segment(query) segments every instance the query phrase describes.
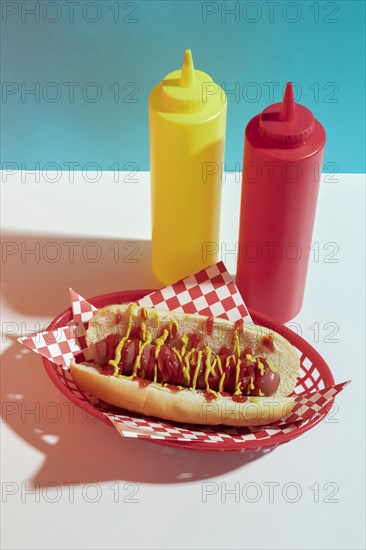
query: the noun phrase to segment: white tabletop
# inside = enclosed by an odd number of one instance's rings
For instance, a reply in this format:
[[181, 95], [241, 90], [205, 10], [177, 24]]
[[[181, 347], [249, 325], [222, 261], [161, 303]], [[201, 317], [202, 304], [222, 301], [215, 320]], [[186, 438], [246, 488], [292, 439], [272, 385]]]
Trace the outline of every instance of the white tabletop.
[[[69, 404], [46, 375], [40, 358], [18, 345], [14, 336], [40, 329], [68, 304], [69, 285], [85, 297], [116, 290], [155, 287], [150, 267], [150, 223], [148, 173], [116, 174], [87, 174], [84, 181], [81, 174], [52, 174], [2, 174], [3, 280], [2, 309], [3, 350], [1, 371], [3, 411], [2, 434], [2, 546], [7, 549], [227, 548], [268, 549], [339, 549], [364, 547], [364, 366], [364, 175], [341, 175], [322, 182], [304, 308], [292, 324], [326, 358], [338, 383], [351, 378], [353, 383], [339, 395], [332, 415], [312, 430], [267, 454], [210, 454], [173, 449], [148, 442], [125, 439], [101, 422], [85, 418], [81, 410]], [[229, 174], [223, 188], [222, 223], [222, 257], [231, 273], [235, 273], [235, 257], [227, 252], [235, 247], [237, 237], [240, 182], [239, 174]], [[96, 253], [101, 259], [93, 263]]]

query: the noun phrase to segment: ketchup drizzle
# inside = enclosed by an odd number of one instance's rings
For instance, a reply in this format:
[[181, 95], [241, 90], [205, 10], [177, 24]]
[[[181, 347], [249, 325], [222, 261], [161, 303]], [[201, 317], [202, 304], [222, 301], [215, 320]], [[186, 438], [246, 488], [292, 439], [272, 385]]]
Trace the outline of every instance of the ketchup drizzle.
[[[141, 341], [142, 333], [141, 327], [133, 327], [122, 347], [119, 365], [119, 374], [129, 376], [133, 373], [135, 379], [141, 388], [146, 388], [153, 380], [163, 385], [173, 392], [179, 392], [182, 387], [193, 387], [202, 392], [207, 401], [211, 401], [218, 397], [218, 392], [223, 396], [231, 396], [234, 402], [241, 403], [245, 402], [251, 394], [257, 396], [263, 395], [268, 396], [275, 394], [280, 381], [279, 373], [269, 366], [265, 357], [253, 357], [252, 347], [248, 346], [240, 353], [240, 359], [232, 350], [225, 346], [220, 349], [219, 354], [211, 352], [209, 357], [205, 349], [205, 344], [196, 333], [187, 333], [188, 341], [182, 359], [169, 343], [178, 339], [178, 328], [176, 322], [170, 322], [169, 327], [169, 338], [157, 348], [157, 344], [146, 343]], [[101, 362], [103, 356], [107, 363], [112, 356], [117, 344], [115, 335], [109, 335], [106, 339], [99, 342], [96, 347], [102, 368], [101, 373], [108, 376], [115, 374], [114, 366]], [[270, 350], [274, 351], [273, 335], [262, 337], [262, 344]], [[207, 336], [212, 335], [214, 323], [213, 317], [208, 317], [206, 323]], [[239, 319], [234, 326], [236, 331], [242, 331], [244, 326], [243, 320]], [[145, 308], [140, 308], [141, 319], [147, 320], [148, 316]], [[115, 320], [116, 325], [121, 322], [121, 315], [117, 314]], [[187, 377], [187, 366], [186, 357], [189, 353], [188, 367], [189, 381]], [[215, 368], [211, 369], [216, 359]], [[181, 346], [177, 345], [178, 353]], [[135, 362], [139, 356], [139, 363]]]

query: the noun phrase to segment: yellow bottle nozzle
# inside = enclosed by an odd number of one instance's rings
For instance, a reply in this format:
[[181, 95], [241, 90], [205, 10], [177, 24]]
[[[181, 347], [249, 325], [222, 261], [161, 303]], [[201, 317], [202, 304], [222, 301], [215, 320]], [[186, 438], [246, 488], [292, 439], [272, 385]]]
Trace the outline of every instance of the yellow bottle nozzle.
[[183, 87], [193, 87], [195, 84], [195, 71], [192, 56], [191, 50], [187, 49], [185, 52], [184, 57], [181, 73], [180, 84]]
[[162, 102], [169, 111], [179, 114], [194, 114], [207, 109], [216, 101], [221, 103], [222, 93], [216, 93], [204, 94], [208, 85], [210, 90], [215, 86], [210, 76], [200, 70], [196, 70], [193, 63], [191, 49], [185, 50], [182, 68], [169, 73], [163, 80], [160, 87], [161, 97]]

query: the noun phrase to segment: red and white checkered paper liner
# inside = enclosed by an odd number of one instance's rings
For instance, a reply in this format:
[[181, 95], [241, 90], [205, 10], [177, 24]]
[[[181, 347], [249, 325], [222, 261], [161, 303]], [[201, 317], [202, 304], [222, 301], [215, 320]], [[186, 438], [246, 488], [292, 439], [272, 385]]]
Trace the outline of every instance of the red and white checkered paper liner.
[[[52, 331], [47, 331], [24, 337], [18, 339], [21, 343], [33, 351], [45, 357], [57, 365], [59, 365], [68, 370], [72, 359], [77, 355], [80, 362], [90, 360], [89, 350], [87, 348], [85, 336], [86, 336], [87, 323], [81, 323], [64, 326]], [[93, 311], [97, 311], [96, 307]]]
[[92, 317], [97, 308], [91, 304], [81, 296], [74, 291], [71, 287], [69, 290], [70, 293], [71, 305], [73, 313], [73, 319], [75, 324], [83, 323], [87, 323]]
[[80, 343], [76, 338], [75, 334], [78, 329], [78, 325], [71, 325], [58, 328], [57, 330], [51, 331], [47, 331], [24, 337], [19, 339], [20, 342], [33, 351], [45, 357], [57, 365], [61, 365], [65, 368], [69, 368], [70, 363], [76, 354], [79, 354], [81, 350]]
[[243, 319], [245, 324], [252, 322], [251, 318], [242, 298], [230, 275], [227, 271], [222, 261], [193, 275], [187, 277], [170, 286], [154, 292], [139, 300], [138, 305], [173, 311], [178, 311], [190, 314], [196, 313], [207, 316], [218, 317], [232, 321]]
[[[321, 415], [332, 400], [349, 382], [339, 384], [325, 388], [316, 365], [311, 364], [306, 356], [302, 355], [300, 361], [302, 371], [295, 389], [295, 398], [296, 404], [290, 415], [279, 422], [265, 427], [239, 428], [220, 426], [216, 427], [183, 425], [140, 416], [126, 411], [122, 415], [119, 410], [85, 393], [76, 386], [69, 372], [70, 360], [76, 356], [81, 361], [90, 359], [86, 345], [85, 336], [87, 323], [98, 309], [70, 288], [74, 324], [18, 339], [28, 348], [53, 362], [62, 383], [82, 402], [93, 405], [96, 410], [109, 418], [121, 436], [148, 439], [178, 441], [196, 441], [208, 443], [238, 443], [267, 440], [280, 432], [288, 433], [298, 428], [300, 422], [305, 422], [316, 416]], [[246, 323], [253, 322], [242, 298], [223, 263], [220, 262], [163, 289], [153, 292], [136, 302], [142, 306], [219, 317], [233, 321], [243, 318]]]

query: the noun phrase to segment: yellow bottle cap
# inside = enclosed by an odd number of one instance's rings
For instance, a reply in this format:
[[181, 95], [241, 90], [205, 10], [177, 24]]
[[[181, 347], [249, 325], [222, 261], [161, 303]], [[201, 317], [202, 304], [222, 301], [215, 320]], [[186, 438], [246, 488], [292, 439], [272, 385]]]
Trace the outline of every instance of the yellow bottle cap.
[[168, 109], [176, 113], [193, 113], [203, 110], [213, 96], [212, 92], [213, 86], [217, 86], [217, 94], [221, 89], [216, 85], [208, 74], [195, 69], [193, 63], [191, 50], [187, 49], [185, 52], [182, 69], [174, 71], [169, 74], [164, 78], [161, 88], [162, 100]]

